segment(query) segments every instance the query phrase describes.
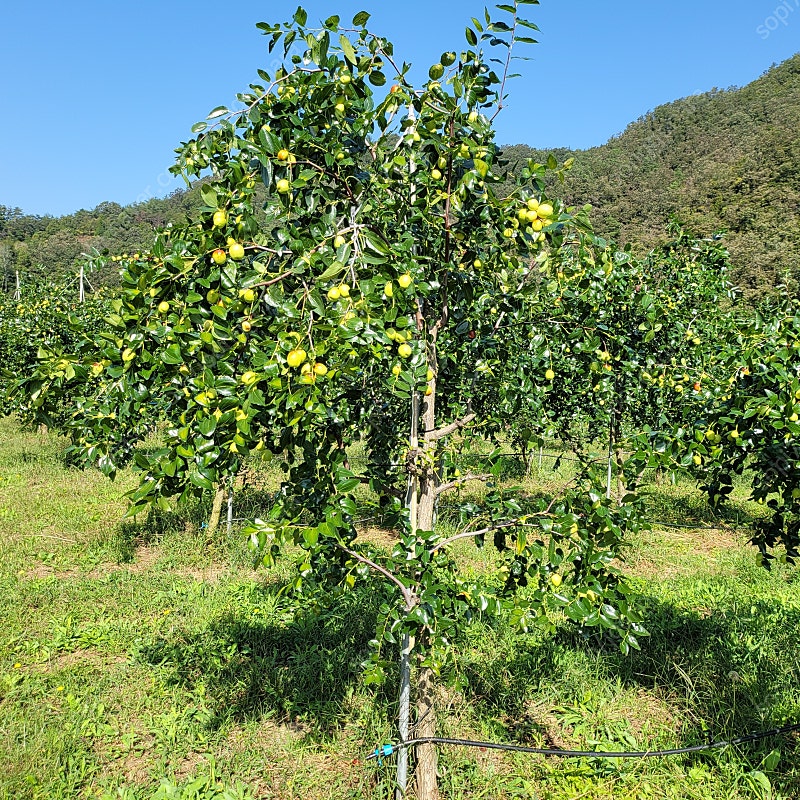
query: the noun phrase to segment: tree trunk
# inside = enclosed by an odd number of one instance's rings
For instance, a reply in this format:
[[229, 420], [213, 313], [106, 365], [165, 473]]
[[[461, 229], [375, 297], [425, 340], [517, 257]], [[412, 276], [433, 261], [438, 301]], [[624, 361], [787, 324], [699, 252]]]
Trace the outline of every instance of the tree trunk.
[[[413, 738], [424, 738], [436, 735], [436, 720], [434, 704], [435, 675], [429, 667], [417, 666], [416, 694], [417, 724]], [[440, 479], [432, 465], [432, 460], [424, 456], [417, 461], [419, 467], [417, 521], [419, 530], [428, 531], [433, 529], [436, 503], [436, 488]], [[438, 800], [437, 753], [436, 746], [430, 743], [416, 746], [415, 788], [417, 800]], [[424, 396], [421, 423], [424, 434], [422, 444], [423, 454], [429, 453], [436, 445], [432, 435], [435, 429], [435, 398], [436, 380], [435, 376], [429, 384], [432, 390], [431, 394]], [[429, 353], [429, 363], [434, 361], [434, 353]]]
[[220, 483], [217, 487], [212, 506], [211, 514], [207, 525], [206, 538], [210, 541], [216, 533], [219, 525], [223, 503], [225, 499], [226, 493], [225, 487]]
[[[419, 666], [417, 670], [417, 687], [416, 706], [418, 722], [414, 734], [414, 738], [428, 738], [436, 735], [436, 714], [434, 705], [435, 675], [429, 667]], [[417, 800], [439, 800], [437, 768], [438, 764], [437, 751], [435, 744], [424, 744], [416, 747], [415, 792]]]

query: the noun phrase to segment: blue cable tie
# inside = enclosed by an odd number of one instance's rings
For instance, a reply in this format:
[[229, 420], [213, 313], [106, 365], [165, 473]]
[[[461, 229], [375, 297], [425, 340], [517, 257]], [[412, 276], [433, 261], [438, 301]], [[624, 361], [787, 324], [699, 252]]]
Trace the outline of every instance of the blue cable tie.
[[383, 757], [388, 757], [392, 755], [394, 751], [394, 748], [392, 744], [384, 744], [384, 745], [376, 747], [374, 754], [377, 760], [378, 766], [382, 766], [383, 761]]

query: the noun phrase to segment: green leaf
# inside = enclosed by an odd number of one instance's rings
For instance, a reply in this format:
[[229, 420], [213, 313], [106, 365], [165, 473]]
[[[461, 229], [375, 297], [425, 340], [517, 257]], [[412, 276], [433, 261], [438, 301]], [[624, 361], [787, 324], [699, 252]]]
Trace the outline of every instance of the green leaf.
[[215, 432], [217, 423], [216, 417], [212, 415], [208, 415], [201, 420], [198, 426], [201, 433], [205, 436], [210, 436]]
[[338, 261], [333, 261], [330, 266], [317, 277], [317, 281], [326, 281], [342, 273], [346, 269], [346, 265]]
[[182, 364], [184, 362], [184, 358], [179, 346], [177, 343], [172, 343], [161, 355], [161, 359], [165, 364], [174, 365]]
[[212, 208], [218, 208], [218, 196], [215, 188], [208, 184], [203, 184], [200, 189], [201, 197], [206, 205]]
[[374, 70], [368, 74], [368, 78], [371, 83], [376, 86], [383, 86], [387, 82], [387, 78], [380, 70]]
[[353, 17], [352, 24], [359, 27], [364, 26], [371, 16], [368, 12], [364, 11], [360, 11]]
[[344, 56], [351, 64], [356, 65], [357, 61], [355, 51], [350, 41], [345, 34], [340, 34], [340, 43]]
[[299, 5], [296, 11], [293, 16], [293, 20], [301, 27], [306, 25], [308, 16], [306, 11], [301, 7]]
[[202, 121], [194, 124], [191, 128], [191, 133], [200, 133], [206, 130], [208, 126], [207, 122], [202, 122]]
[[214, 487], [212, 482], [199, 471], [192, 470], [189, 474], [189, 480], [191, 483], [199, 488], [209, 491], [213, 490]]
[[214, 119], [224, 115], [231, 112], [226, 106], [219, 106], [214, 109], [207, 115], [207, 119]]
[[478, 39], [476, 34], [471, 28], [467, 27], [465, 31], [466, 40], [472, 47], [477, 46], [478, 42]]

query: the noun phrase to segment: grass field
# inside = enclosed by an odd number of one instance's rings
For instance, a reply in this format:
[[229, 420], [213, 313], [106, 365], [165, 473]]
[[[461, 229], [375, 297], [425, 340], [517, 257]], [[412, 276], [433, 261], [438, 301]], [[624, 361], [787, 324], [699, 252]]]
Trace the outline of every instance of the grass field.
[[[101, 474], [64, 468], [63, 442], [52, 436], [22, 432], [8, 419], [0, 420], [0, 590], [2, 597], [0, 677], [0, 798], [86, 798], [210, 800], [216, 798], [389, 798], [392, 785], [392, 758], [380, 766], [364, 756], [394, 735], [395, 687], [363, 688], [359, 673], [375, 628], [369, 586], [352, 593], [328, 610], [305, 615], [279, 592], [289, 572], [252, 570], [242, 538], [221, 533], [209, 542], [198, 524], [202, 512], [121, 525], [123, 491], [133, 484], [129, 474], [110, 484]], [[760, 510], [739, 492], [723, 520], [713, 518], [691, 484], [664, 484], [647, 490], [654, 526], [633, 543], [625, 566], [638, 585], [650, 635], [640, 652], [624, 658], [613, 646], [584, 641], [565, 625], [553, 638], [517, 635], [478, 621], [458, 648], [455, 672], [468, 688], [443, 688], [437, 702], [441, 735], [584, 749], [657, 749], [692, 744], [800, 721], [800, 571], [784, 567], [764, 572], [746, 541], [748, 520]], [[441, 748], [441, 787], [445, 798], [568, 798], [640, 800], [647, 798], [800, 798], [800, 736], [789, 736], [700, 754], [647, 760], [561, 760], [492, 751]], [[551, 481], [546, 458], [543, 471], [529, 480], [533, 490]], [[467, 543], [458, 557], [476, 558]]]

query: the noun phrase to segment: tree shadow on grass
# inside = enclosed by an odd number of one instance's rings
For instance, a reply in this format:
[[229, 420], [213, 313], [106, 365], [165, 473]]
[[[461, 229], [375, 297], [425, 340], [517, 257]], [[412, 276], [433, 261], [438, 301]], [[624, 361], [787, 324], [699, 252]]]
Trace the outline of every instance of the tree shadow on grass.
[[[562, 627], [553, 637], [519, 642], [510, 658], [484, 659], [470, 670], [469, 701], [484, 706], [484, 715], [503, 720], [508, 738], [528, 743], [538, 734], [551, 746], [564, 746], [556, 734], [560, 724], [548, 724], [530, 713], [530, 706], [543, 698], [550, 709], [566, 706], [582, 709], [586, 692], [611, 696], [620, 689], [633, 689], [638, 698], [645, 690], [656, 704], [648, 709], [671, 708], [672, 720], [657, 720], [674, 728], [675, 734], [663, 733], [654, 748], [679, 747], [706, 743], [713, 739], [729, 739], [800, 721], [800, 609], [767, 598], [737, 603], [735, 598], [726, 598], [724, 603], [710, 601], [710, 608], [677, 606], [649, 596], [639, 601], [650, 636], [641, 640], [642, 649], [623, 656], [612, 639], [584, 638], [574, 628]], [[788, 796], [800, 796], [800, 772], [792, 768], [800, 756], [800, 735], [793, 733], [745, 744], [726, 752], [741, 761], [744, 772], [756, 768], [774, 748], [782, 757], [772, 783]], [[598, 727], [591, 738], [601, 742], [610, 736], [599, 711], [592, 722]], [[720, 750], [682, 756], [688, 763], [717, 758]], [[640, 749], [622, 741], [625, 749]], [[647, 705], [639, 713], [648, 714]], [[587, 706], [586, 718], [593, 713]]]
[[301, 612], [280, 596], [280, 586], [259, 586], [252, 591], [241, 613], [227, 612], [202, 630], [158, 636], [139, 647], [135, 655], [139, 661], [160, 668], [165, 683], [182, 687], [192, 692], [201, 688], [211, 711], [210, 728], [215, 729], [230, 721], [240, 722], [267, 717], [280, 721], [303, 721], [322, 735], [331, 733], [343, 724], [343, 712], [354, 686], [362, 681], [362, 664], [369, 654], [369, 642], [374, 638], [378, 607], [383, 594], [375, 587], [365, 586], [343, 594], [332, 607], [313, 613]]

